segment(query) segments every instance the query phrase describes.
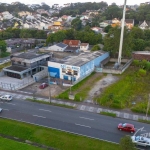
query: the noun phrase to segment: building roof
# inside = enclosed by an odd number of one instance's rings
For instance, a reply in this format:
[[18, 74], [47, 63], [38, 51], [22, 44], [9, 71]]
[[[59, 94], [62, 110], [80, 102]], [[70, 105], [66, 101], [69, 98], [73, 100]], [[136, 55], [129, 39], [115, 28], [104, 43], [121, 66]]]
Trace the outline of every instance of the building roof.
[[89, 45], [89, 43], [81, 43], [80, 46], [85, 46]]
[[66, 51], [75, 51], [79, 49], [78, 47], [72, 47], [68, 46], [65, 50]]
[[57, 21], [56, 22], [55, 21], [53, 25], [60, 26], [61, 26], [61, 23]]
[[71, 46], [79, 46], [80, 42], [80, 40], [64, 40], [63, 43], [68, 45]]
[[125, 19], [125, 22], [128, 23], [134, 23], [134, 19]]
[[135, 51], [131, 53], [135, 54], [139, 54], [146, 55], [150, 55], [150, 51]]
[[14, 65], [6, 68], [5, 69], [16, 71], [19, 72], [21, 72], [28, 69], [27, 67], [19, 66]]
[[68, 65], [77, 66], [79, 67], [89, 62], [90, 61], [91, 61], [98, 57], [103, 55], [103, 54], [108, 53], [101, 50], [100, 51], [92, 52], [93, 53], [89, 52], [85, 52], [80, 54], [76, 56], [70, 56], [63, 58], [65, 59], [59, 60], [55, 60], [55, 62]]
[[68, 45], [61, 42], [55, 45], [62, 48], [65, 48], [67, 45], [68, 47]]

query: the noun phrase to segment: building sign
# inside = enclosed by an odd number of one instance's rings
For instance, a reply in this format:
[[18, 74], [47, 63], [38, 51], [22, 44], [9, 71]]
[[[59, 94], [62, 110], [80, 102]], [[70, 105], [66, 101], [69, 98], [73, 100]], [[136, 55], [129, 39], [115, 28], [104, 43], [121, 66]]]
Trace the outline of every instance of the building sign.
[[78, 76], [79, 71], [79, 67], [71, 66], [62, 64], [61, 66], [62, 70], [62, 74], [71, 75]]

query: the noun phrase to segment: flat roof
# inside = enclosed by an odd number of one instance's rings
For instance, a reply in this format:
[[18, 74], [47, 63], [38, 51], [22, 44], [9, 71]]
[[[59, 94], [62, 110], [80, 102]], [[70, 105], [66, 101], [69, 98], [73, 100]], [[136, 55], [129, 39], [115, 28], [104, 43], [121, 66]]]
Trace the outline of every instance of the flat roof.
[[68, 56], [60, 60], [56, 59], [58, 60], [54, 60], [54, 62], [60, 63], [63, 64], [75, 66], [79, 66], [79, 67], [83, 65], [92, 60], [93, 60], [98, 57], [103, 55], [103, 54], [108, 53], [101, 50], [100, 51], [92, 52], [85, 52], [78, 54], [80, 55], [74, 56]]
[[28, 69], [28, 68], [20, 66], [11, 66], [6, 68], [5, 69], [16, 71], [19, 72], [21, 72]]
[[19, 54], [15, 55], [16, 54], [12, 55], [14, 57], [26, 59], [33, 59], [41, 56], [48, 55], [47, 53], [42, 54], [38, 54], [31, 52], [24, 52], [22, 53], [18, 55]]
[[150, 51], [135, 51], [131, 53], [135, 54], [139, 54], [150, 55]]

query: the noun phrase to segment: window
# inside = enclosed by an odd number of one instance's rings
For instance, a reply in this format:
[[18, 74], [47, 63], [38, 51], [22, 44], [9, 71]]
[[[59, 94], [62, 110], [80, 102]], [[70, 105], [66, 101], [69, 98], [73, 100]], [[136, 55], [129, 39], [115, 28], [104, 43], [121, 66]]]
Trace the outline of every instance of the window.
[[25, 68], [26, 67], [26, 63], [24, 63]]
[[18, 60], [18, 64], [21, 64], [20, 60], [19, 62]]

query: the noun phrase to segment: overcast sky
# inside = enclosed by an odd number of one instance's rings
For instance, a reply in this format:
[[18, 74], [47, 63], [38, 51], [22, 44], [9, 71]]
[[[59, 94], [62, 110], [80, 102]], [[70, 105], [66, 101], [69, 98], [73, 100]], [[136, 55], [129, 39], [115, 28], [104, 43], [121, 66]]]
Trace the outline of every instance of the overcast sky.
[[[85, 2], [99, 2], [102, 0], [94, 0], [90, 1], [86, 0], [72, 0], [74, 1], [68, 0], [16, 0], [17, 1], [22, 2], [20, 3], [31, 4], [41, 4], [41, 2], [45, 2], [47, 4], [51, 6], [54, 4], [58, 4], [62, 6], [63, 6], [63, 4], [67, 3], [71, 3], [71, 2], [73, 3], [78, 2], [82, 2], [80, 3]], [[131, 0], [127, 0], [127, 5], [132, 5], [137, 4], [139, 5], [141, 3], [147, 2], [147, 0], [135, 0], [137, 1]], [[114, 2], [118, 5], [122, 5], [124, 4], [124, 0], [103, 0], [103, 1], [108, 3], [109, 5]], [[0, 2], [4, 3], [8, 3], [10, 4], [11, 2], [15, 2], [15, 0], [7, 0], [0, 0]]]

